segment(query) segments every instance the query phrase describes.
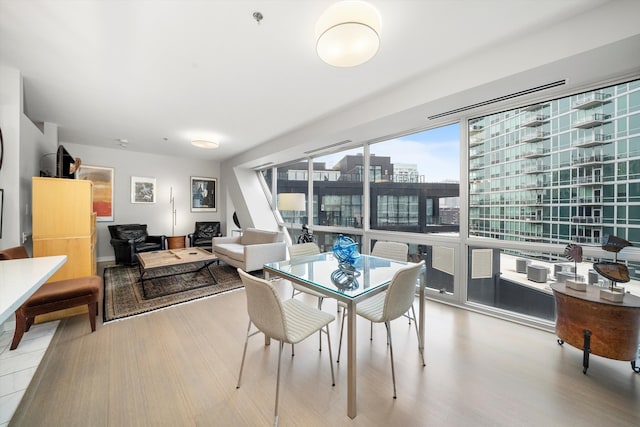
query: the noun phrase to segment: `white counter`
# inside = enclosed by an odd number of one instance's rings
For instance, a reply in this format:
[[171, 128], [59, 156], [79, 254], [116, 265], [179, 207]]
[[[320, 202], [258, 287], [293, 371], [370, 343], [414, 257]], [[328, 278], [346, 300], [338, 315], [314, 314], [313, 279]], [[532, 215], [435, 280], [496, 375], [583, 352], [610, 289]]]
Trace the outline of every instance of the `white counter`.
[[66, 255], [54, 256], [8, 260], [0, 261], [0, 325], [8, 318], [43, 284], [65, 263], [67, 259]]

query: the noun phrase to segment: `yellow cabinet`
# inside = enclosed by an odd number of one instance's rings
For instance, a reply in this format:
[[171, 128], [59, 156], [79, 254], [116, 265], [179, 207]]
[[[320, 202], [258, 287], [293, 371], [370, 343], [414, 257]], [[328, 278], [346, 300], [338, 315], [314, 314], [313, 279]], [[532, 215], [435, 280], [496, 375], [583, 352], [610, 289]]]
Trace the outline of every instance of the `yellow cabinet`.
[[67, 255], [67, 261], [48, 281], [54, 281], [96, 274], [96, 230], [95, 226], [96, 216], [93, 211], [92, 190], [92, 182], [87, 180], [79, 180], [55, 178], [32, 177], [32, 221], [33, 249], [34, 257], [57, 255]]

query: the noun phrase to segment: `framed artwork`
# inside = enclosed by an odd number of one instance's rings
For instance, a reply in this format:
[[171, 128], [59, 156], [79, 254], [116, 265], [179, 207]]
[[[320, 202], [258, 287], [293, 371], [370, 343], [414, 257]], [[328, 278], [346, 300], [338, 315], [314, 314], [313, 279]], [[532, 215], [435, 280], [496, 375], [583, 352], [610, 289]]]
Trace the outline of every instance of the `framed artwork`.
[[197, 177], [191, 177], [191, 190], [192, 194], [191, 199], [191, 212], [217, 212], [216, 196], [217, 190], [216, 186], [217, 182], [217, 178]]
[[76, 179], [89, 180], [93, 182], [93, 210], [97, 215], [97, 221], [114, 221], [114, 208], [113, 204], [114, 196], [114, 169], [109, 167], [90, 166], [82, 164], [75, 175]]
[[4, 154], [4, 149], [2, 133], [1, 128], [0, 129], [0, 170], [2, 167], [3, 160]]
[[155, 203], [156, 199], [156, 179], [147, 177], [139, 177], [131, 176], [131, 203]]
[[0, 238], [2, 238], [2, 232], [3, 208], [3, 198], [4, 190], [2, 189], [0, 189]]

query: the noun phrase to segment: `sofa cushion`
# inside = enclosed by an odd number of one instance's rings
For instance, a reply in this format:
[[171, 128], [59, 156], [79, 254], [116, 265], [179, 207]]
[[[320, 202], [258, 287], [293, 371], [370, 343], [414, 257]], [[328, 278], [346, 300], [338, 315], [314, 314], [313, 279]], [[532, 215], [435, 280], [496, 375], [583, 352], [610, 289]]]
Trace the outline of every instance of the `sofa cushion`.
[[132, 240], [137, 243], [145, 242], [147, 235], [147, 225], [122, 225], [120, 226], [115, 226], [111, 229], [112, 231], [112, 237], [120, 239], [128, 240]]
[[223, 255], [240, 262], [244, 262], [244, 245], [237, 243], [224, 243], [220, 244], [216, 244], [215, 249], [215, 253], [218, 255]]
[[196, 222], [195, 230], [193, 234], [196, 239], [210, 239], [219, 235], [220, 231], [220, 222]]
[[247, 229], [243, 231], [243, 235], [241, 239], [241, 244], [244, 245], [262, 244], [269, 243], [273, 243], [277, 242], [281, 240], [281, 233], [276, 231], [269, 231], [254, 229]]

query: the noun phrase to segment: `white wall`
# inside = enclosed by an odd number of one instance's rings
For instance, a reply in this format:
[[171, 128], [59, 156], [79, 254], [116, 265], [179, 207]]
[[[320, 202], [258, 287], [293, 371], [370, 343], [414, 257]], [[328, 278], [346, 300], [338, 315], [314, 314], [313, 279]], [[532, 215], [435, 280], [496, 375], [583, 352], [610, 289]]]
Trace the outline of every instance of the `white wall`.
[[[169, 236], [172, 231], [172, 218], [170, 200], [170, 189], [173, 188], [177, 221], [175, 228], [175, 235], [186, 235], [193, 232], [196, 221], [222, 221], [222, 230], [226, 229], [223, 205], [226, 198], [221, 192], [220, 167], [219, 162], [178, 158], [137, 152], [126, 149], [107, 149], [78, 144], [60, 142], [72, 157], [80, 157], [83, 165], [110, 167], [114, 167], [114, 222], [97, 222], [97, 253], [98, 261], [114, 260], [114, 254], [107, 226], [115, 224], [138, 223], [147, 223], [149, 234], [157, 235], [162, 234]], [[191, 200], [190, 176], [218, 178], [217, 212], [190, 212]], [[156, 178], [156, 203], [150, 204], [131, 203], [131, 176]]]
[[[6, 67], [0, 67], [0, 125], [2, 129], [4, 144], [4, 159], [0, 175], [0, 186], [4, 191], [2, 239], [0, 237], [0, 248], [8, 248], [22, 244], [22, 233], [31, 234], [31, 177], [39, 175], [39, 165], [40, 158], [45, 152], [55, 151], [56, 143], [57, 127], [50, 124], [44, 127], [46, 134], [41, 131], [23, 112], [22, 89], [22, 79], [20, 71]], [[30, 252], [31, 246], [30, 240], [25, 243]]]
[[0, 174], [0, 188], [4, 190], [4, 194], [2, 218], [2, 236], [0, 240], [0, 248], [6, 248], [19, 245], [20, 228], [19, 213], [19, 145], [20, 123], [20, 76], [18, 71], [4, 67], [0, 67], [0, 127], [2, 131], [4, 146], [4, 158]]

